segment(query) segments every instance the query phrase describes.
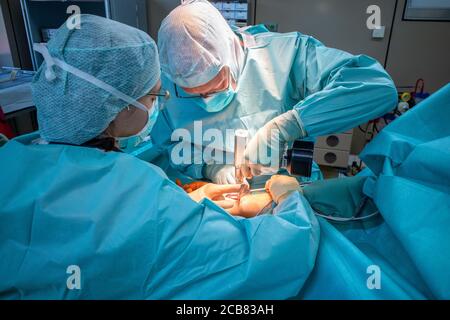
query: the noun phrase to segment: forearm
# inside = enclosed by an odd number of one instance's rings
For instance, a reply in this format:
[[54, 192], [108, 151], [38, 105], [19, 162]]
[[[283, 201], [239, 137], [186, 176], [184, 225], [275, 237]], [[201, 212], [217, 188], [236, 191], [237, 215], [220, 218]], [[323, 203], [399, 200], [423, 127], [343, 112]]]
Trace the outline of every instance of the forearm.
[[315, 137], [332, 133], [343, 132], [356, 126], [381, 116], [393, 109], [397, 101], [397, 91], [391, 78], [381, 65], [374, 59], [363, 55], [355, 56], [340, 50], [326, 47], [311, 37], [307, 42], [305, 52], [300, 52], [293, 66], [293, 77], [301, 100], [294, 107], [300, 122], [309, 136]]
[[270, 204], [273, 200], [267, 192], [264, 192], [256, 194], [250, 194], [243, 197], [235, 203], [235, 206], [231, 209], [229, 211], [232, 215], [245, 217], [250, 218], [256, 216], [262, 212], [265, 207]]

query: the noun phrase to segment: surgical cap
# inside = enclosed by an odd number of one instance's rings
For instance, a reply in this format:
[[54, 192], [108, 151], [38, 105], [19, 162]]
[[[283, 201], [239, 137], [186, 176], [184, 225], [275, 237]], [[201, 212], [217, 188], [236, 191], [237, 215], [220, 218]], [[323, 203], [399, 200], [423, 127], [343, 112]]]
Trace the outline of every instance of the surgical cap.
[[[80, 15], [80, 28], [70, 28], [65, 24], [59, 28], [55, 35], [48, 44], [48, 50], [52, 58], [58, 59], [96, 78], [133, 99], [138, 99], [144, 96], [156, 85], [160, 78], [160, 67], [156, 44], [149, 35], [139, 30], [115, 21], [92, 15]], [[46, 76], [47, 66], [45, 60], [34, 77], [32, 85], [33, 99], [37, 109], [39, 126], [42, 138], [50, 142], [66, 143], [80, 145], [100, 135], [116, 117], [129, 103], [81, 78], [56, 66], [52, 67], [56, 78], [52, 79]]]
[[174, 9], [163, 21], [158, 36], [158, 45], [160, 52], [161, 68], [170, 80], [182, 87], [191, 88], [201, 86], [212, 80], [224, 66], [228, 66], [235, 80], [239, 78], [244, 60], [244, 52], [240, 44], [239, 39], [216, 8], [207, 1], [198, 0], [196, 1], [188, 1]]

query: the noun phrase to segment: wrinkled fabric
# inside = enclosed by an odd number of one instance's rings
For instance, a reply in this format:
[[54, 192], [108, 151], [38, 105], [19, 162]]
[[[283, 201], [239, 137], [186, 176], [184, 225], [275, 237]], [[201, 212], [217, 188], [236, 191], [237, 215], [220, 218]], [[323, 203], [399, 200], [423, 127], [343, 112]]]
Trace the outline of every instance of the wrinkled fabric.
[[228, 24], [221, 14], [212, 4], [205, 0], [188, 1], [174, 9], [162, 22], [158, 34], [158, 47], [160, 51], [161, 67], [174, 83], [185, 88], [193, 88], [207, 83], [216, 77], [224, 66], [228, 66], [235, 81], [238, 81], [244, 60], [244, 53], [238, 38], [230, 28]]
[[[234, 153], [234, 131], [238, 129], [248, 130], [251, 137], [269, 121], [290, 110], [295, 110], [299, 124], [305, 129], [308, 138], [312, 138], [332, 133], [343, 132], [367, 121], [381, 116], [394, 108], [397, 100], [396, 89], [390, 77], [378, 62], [371, 58], [363, 55], [355, 56], [339, 50], [326, 47], [314, 38], [296, 32], [284, 34], [265, 32], [263, 28], [252, 27], [238, 33], [244, 42], [245, 60], [237, 86], [235, 97], [223, 111], [212, 114], [200, 108], [190, 99], [176, 99], [174, 83], [170, 79], [170, 71], [163, 72], [162, 79], [164, 88], [170, 91], [171, 96], [153, 132], [156, 141], [162, 149], [168, 149], [169, 155], [177, 142], [171, 142], [171, 133], [180, 128], [187, 129], [191, 137], [183, 138], [186, 143], [192, 143], [191, 149], [193, 157], [202, 156], [204, 148], [210, 145], [213, 141], [202, 141], [202, 136], [194, 138], [195, 121], [201, 121], [203, 133], [209, 129], [222, 131], [221, 141], [214, 141], [213, 146], [217, 152]], [[189, 165], [173, 163], [174, 167], [183, 173], [201, 179], [201, 164]], [[207, 154], [203, 154], [203, 163], [214, 163], [214, 159]], [[179, 87], [181, 97], [187, 95]]]
[[[362, 191], [374, 201], [381, 215], [369, 221], [341, 224], [328, 222], [320, 217], [321, 239], [315, 268], [301, 292], [296, 298], [311, 299], [450, 299], [450, 140], [450, 84], [442, 89], [387, 126], [366, 148], [360, 156], [370, 170], [364, 172], [365, 180]], [[370, 290], [367, 284], [372, 273], [367, 271], [369, 266], [378, 266], [381, 273], [381, 288]]]
[[[266, 215], [251, 219], [234, 218], [208, 200], [199, 204], [192, 201], [183, 190], [168, 180], [162, 170], [127, 154], [100, 151], [96, 149], [58, 145], [26, 145], [18, 138], [0, 149], [0, 167], [9, 169], [3, 171], [0, 190], [0, 299], [284, 299], [295, 295], [302, 286], [313, 267], [319, 239], [318, 223], [305, 199], [298, 193], [292, 195], [275, 208], [273, 215]], [[81, 290], [68, 290], [66, 283], [72, 273], [67, 273], [69, 266], [79, 266], [81, 273]]]
[[[136, 100], [140, 99], [152, 89], [160, 79], [160, 68], [158, 54], [155, 42], [144, 32], [121, 23], [105, 18], [92, 15], [80, 15], [80, 29], [75, 28], [69, 29], [65, 23], [61, 26], [49, 42], [47, 47], [51, 56], [60, 60], [100, 80], [126, 95]], [[80, 145], [100, 135], [124, 108], [130, 104], [83, 79], [56, 66], [52, 68], [57, 79], [48, 80], [46, 76], [47, 63], [43, 62], [35, 76], [32, 84], [33, 100], [36, 106], [39, 126], [42, 137], [49, 142], [66, 143]]]

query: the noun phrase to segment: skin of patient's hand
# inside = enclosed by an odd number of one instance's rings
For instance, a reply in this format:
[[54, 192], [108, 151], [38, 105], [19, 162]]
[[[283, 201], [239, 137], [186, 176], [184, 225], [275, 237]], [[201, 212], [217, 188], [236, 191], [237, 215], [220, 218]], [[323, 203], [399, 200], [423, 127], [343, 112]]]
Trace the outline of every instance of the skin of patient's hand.
[[236, 216], [240, 216], [244, 217], [249, 218], [256, 216], [268, 203], [272, 201], [272, 199], [268, 193], [260, 193], [254, 194], [247, 195], [241, 198], [239, 202], [236, 202], [234, 207], [227, 211], [231, 214]]

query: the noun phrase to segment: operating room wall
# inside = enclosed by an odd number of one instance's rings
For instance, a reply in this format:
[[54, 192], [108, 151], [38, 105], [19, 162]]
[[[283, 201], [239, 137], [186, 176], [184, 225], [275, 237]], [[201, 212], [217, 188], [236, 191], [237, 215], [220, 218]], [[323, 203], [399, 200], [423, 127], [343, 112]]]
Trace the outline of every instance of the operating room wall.
[[157, 37], [158, 31], [162, 21], [176, 6], [180, 4], [180, 0], [148, 0], [148, 6], [147, 4], [148, 12], [149, 30], [149, 34], [157, 41]]
[[388, 56], [386, 68], [393, 78], [397, 86], [405, 86], [414, 85], [416, 79], [421, 78], [425, 79], [425, 90], [432, 92], [436, 91], [441, 87], [450, 82], [450, 22], [422, 21], [402, 21], [404, 7], [406, 0], [399, 0]]
[[[273, 24], [278, 25], [278, 32], [286, 32], [297, 31], [315, 37], [329, 47], [337, 48], [355, 54], [368, 54], [384, 64], [388, 45], [388, 37], [391, 27], [396, 0], [280, 0], [276, 1], [270, 0], [258, 0], [256, 7], [256, 23]], [[372, 30], [367, 27], [367, 16], [366, 11], [369, 6], [376, 4], [381, 8], [381, 25], [386, 26], [386, 36], [382, 39], [372, 39]]]

